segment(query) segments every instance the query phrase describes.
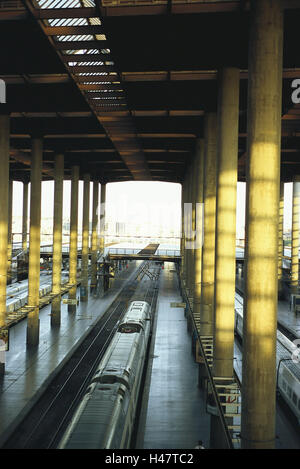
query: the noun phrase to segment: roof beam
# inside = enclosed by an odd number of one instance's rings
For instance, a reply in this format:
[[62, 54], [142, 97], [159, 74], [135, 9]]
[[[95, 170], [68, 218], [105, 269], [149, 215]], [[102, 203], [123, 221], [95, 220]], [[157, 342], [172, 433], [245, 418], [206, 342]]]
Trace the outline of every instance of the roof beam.
[[85, 18], [98, 17], [98, 10], [94, 7], [88, 7], [84, 8], [56, 8], [50, 9], [52, 8], [42, 9], [32, 9], [33, 16], [37, 19], [53, 19], [76, 18]]
[[79, 26], [48, 26], [44, 27], [44, 31], [47, 36], [57, 36], [78, 35], [91, 35], [104, 34], [103, 27], [99, 25], [81, 25]]

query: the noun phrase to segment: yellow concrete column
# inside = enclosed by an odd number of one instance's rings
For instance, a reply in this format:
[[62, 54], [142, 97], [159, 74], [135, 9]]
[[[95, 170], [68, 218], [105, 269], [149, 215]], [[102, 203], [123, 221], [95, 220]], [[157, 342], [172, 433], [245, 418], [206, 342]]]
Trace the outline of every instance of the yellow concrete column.
[[27, 235], [28, 215], [28, 182], [24, 182], [23, 185], [23, 206], [22, 227], [22, 249], [23, 251], [27, 250]]
[[283, 233], [284, 211], [284, 182], [281, 182], [280, 185], [279, 211], [279, 215], [278, 238], [278, 298], [281, 299], [283, 292], [283, 271], [282, 267], [284, 252]]
[[292, 293], [297, 293], [299, 284], [299, 238], [300, 198], [300, 176], [298, 175], [293, 177], [293, 197], [292, 220], [292, 238], [291, 261], [291, 287]]
[[278, 278], [278, 237], [281, 121], [282, 77], [283, 26], [283, 15], [280, 4], [277, 0], [254, 0], [251, 4], [248, 89], [247, 195], [246, 200], [246, 257], [243, 349], [242, 406], [242, 426], [241, 431], [242, 447], [251, 449], [266, 448], [274, 448], [275, 444], [276, 345]]
[[39, 297], [40, 275], [40, 233], [41, 211], [41, 191], [42, 169], [43, 145], [43, 139], [35, 136], [32, 140], [31, 165], [31, 186], [30, 209], [30, 223], [29, 246], [29, 261], [28, 284], [28, 305], [34, 308], [29, 312], [27, 322], [27, 345], [32, 346], [37, 345], [39, 341]]
[[187, 183], [186, 200], [185, 204], [186, 220], [186, 226], [185, 230], [186, 234], [185, 251], [186, 256], [185, 271], [185, 287], [187, 295], [189, 298], [190, 284], [191, 281], [190, 276], [191, 248], [190, 250], [191, 242], [191, 225], [192, 221], [191, 200], [191, 166], [189, 166], [187, 174]]
[[[74, 285], [69, 291], [69, 295], [67, 299], [72, 300], [76, 303], [77, 281], [77, 269], [78, 247], [78, 203], [79, 181], [79, 166], [72, 166], [71, 171], [71, 195], [70, 218], [70, 235], [69, 258], [69, 284]], [[76, 312], [76, 304], [68, 304], [68, 312]]]
[[84, 182], [83, 205], [82, 230], [82, 246], [81, 269], [81, 276], [80, 299], [82, 301], [88, 301], [88, 273], [89, 251], [89, 209], [90, 187], [90, 174], [84, 174], [83, 178]]
[[60, 325], [61, 307], [61, 281], [62, 259], [62, 232], [63, 210], [63, 190], [64, 168], [64, 155], [59, 153], [55, 155], [55, 171], [54, 178], [55, 182], [54, 189], [54, 210], [53, 233], [53, 251], [52, 274], [52, 293], [56, 295], [53, 299], [52, 303], [51, 318], [51, 325]]
[[200, 315], [201, 289], [202, 261], [203, 230], [203, 195], [204, 173], [204, 139], [198, 139], [196, 145], [196, 158], [197, 162], [196, 173], [196, 181], [197, 181], [195, 194], [196, 208], [196, 243], [194, 253], [194, 298], [193, 307], [194, 315]]
[[213, 318], [214, 296], [215, 249], [215, 227], [216, 205], [216, 166], [217, 148], [216, 144], [217, 140], [217, 113], [209, 113], [205, 115], [204, 132], [205, 147], [204, 152], [205, 157], [204, 162], [204, 228], [203, 232], [204, 236], [202, 252], [202, 266], [201, 309], [201, 335], [213, 335]]
[[97, 283], [97, 265], [98, 243], [98, 225], [99, 193], [99, 185], [98, 181], [93, 181], [93, 205], [92, 228], [92, 243], [91, 266], [91, 291], [95, 291]]
[[220, 377], [233, 377], [233, 362], [235, 302], [236, 242], [236, 209], [237, 187], [238, 153], [239, 100], [239, 69], [230, 67], [222, 70], [219, 77], [218, 122], [217, 167], [216, 227], [215, 252], [215, 288], [214, 311], [214, 320], [213, 375]]
[[181, 187], [181, 231], [180, 248], [181, 262], [180, 269], [180, 273], [182, 280], [183, 278], [184, 262], [185, 262], [184, 258], [185, 258], [184, 246], [185, 242], [184, 237], [184, 182], [182, 182]]
[[[0, 114], [0, 164], [1, 168], [0, 177], [0, 198], [1, 202], [0, 207], [0, 328], [4, 327], [6, 323], [6, 297], [7, 275], [7, 252], [8, 230], [8, 197], [9, 175], [9, 160], [10, 138], [10, 118], [8, 114]], [[5, 362], [5, 352], [0, 352], [0, 374], [4, 374]]]
[[13, 242], [12, 229], [12, 223], [13, 201], [13, 180], [9, 180], [9, 187], [8, 218], [8, 228], [7, 261], [7, 283], [11, 285], [12, 277], [12, 247]]
[[190, 201], [192, 205], [191, 220], [191, 235], [190, 240], [191, 238], [190, 255], [190, 262], [189, 266], [190, 272], [189, 276], [190, 278], [189, 292], [189, 296], [191, 307], [193, 307], [194, 294], [195, 284], [195, 267], [194, 258], [196, 235], [195, 237], [196, 229], [196, 195], [197, 173], [197, 168], [198, 162], [195, 154], [192, 163], [191, 172], [191, 199]]
[[105, 241], [105, 216], [106, 196], [106, 184], [102, 183], [101, 186], [101, 199], [100, 218], [100, 253], [104, 253]]

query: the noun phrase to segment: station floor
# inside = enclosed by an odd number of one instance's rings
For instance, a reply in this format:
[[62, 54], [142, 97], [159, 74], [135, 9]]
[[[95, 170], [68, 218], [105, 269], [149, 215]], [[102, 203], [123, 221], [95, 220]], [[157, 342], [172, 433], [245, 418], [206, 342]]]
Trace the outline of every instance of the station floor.
[[66, 304], [62, 304], [61, 313], [61, 324], [59, 328], [51, 328], [50, 322], [51, 304], [40, 310], [40, 337], [39, 346], [32, 348], [26, 348], [26, 333], [27, 323], [26, 319], [10, 328], [9, 350], [6, 354], [5, 374], [0, 377], [0, 447], [20, 422], [25, 414], [35, 403], [44, 390], [49, 382], [59, 371], [70, 356], [75, 347], [83, 340], [95, 323], [114, 301], [127, 280], [129, 281], [135, 274], [139, 262], [132, 261], [126, 269], [119, 273], [112, 286], [101, 299], [95, 298], [90, 294], [88, 303], [80, 303], [75, 314], [68, 313]]
[[204, 393], [197, 387], [198, 377], [198, 369], [191, 352], [191, 337], [187, 331], [187, 325], [183, 308], [171, 307], [171, 303], [182, 302], [179, 290], [177, 275], [173, 263], [165, 263], [165, 268], [161, 272], [156, 314], [156, 322], [154, 326], [153, 340], [144, 392], [143, 402], [136, 445], [137, 449], [193, 449], [201, 439], [207, 448], [209, 444], [210, 417], [205, 410], [205, 402]]

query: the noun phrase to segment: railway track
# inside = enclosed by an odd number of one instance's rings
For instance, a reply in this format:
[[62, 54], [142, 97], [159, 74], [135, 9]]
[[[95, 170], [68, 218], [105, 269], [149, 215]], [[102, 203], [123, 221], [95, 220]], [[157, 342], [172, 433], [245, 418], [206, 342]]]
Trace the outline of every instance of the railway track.
[[157, 296], [157, 283], [149, 280], [140, 284], [137, 279], [138, 275], [134, 279], [127, 282], [119, 296], [97, 323], [88, 335], [78, 347], [75, 352], [51, 383], [32, 409], [17, 428], [9, 437], [1, 448], [6, 449], [46, 449], [55, 448], [75, 409], [77, 404], [94, 372], [97, 364], [101, 359], [129, 303], [135, 295], [136, 289], [140, 290], [139, 297], [152, 304]]

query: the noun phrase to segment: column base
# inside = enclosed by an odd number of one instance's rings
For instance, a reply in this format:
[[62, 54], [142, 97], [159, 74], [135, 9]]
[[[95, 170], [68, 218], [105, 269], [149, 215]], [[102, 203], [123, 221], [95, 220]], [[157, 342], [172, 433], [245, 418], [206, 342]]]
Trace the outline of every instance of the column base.
[[35, 346], [39, 344], [39, 332], [40, 320], [32, 320], [28, 317], [27, 326], [27, 346]]
[[61, 309], [60, 304], [61, 306], [61, 300], [60, 296], [58, 297], [53, 299], [51, 307], [51, 326], [59, 326], [61, 322]]

